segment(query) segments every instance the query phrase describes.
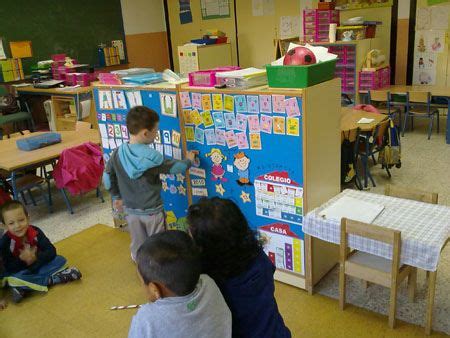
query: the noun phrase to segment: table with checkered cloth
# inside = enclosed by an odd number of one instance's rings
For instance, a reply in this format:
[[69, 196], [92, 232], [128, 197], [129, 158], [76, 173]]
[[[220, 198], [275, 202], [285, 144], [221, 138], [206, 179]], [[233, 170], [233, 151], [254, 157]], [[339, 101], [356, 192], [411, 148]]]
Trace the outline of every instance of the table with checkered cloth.
[[[322, 210], [344, 196], [385, 206], [383, 210], [372, 223], [377, 225], [401, 231], [402, 246], [401, 255], [401, 263], [430, 271], [436, 271], [441, 251], [445, 243], [450, 236], [450, 207], [420, 202], [354, 190], [345, 190], [324, 204], [308, 213], [303, 222], [303, 232], [313, 237], [336, 244], [340, 244], [340, 222], [335, 220], [322, 218], [319, 214]], [[382, 242], [354, 235], [349, 235], [349, 246], [354, 249], [390, 259], [392, 258], [392, 246]]]

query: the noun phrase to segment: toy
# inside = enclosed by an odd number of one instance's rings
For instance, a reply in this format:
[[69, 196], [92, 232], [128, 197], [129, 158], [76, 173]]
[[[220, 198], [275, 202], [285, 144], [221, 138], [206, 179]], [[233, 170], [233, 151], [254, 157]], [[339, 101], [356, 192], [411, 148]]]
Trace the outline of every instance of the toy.
[[419, 40], [419, 44], [417, 50], [420, 52], [426, 52], [426, 48], [423, 36], [421, 36]]
[[288, 51], [284, 58], [283, 63], [283, 65], [309, 65], [314, 64], [317, 62], [314, 53], [309, 49], [308, 48], [299, 46], [292, 49]]
[[353, 39], [353, 31], [349, 31], [351, 30], [347, 31], [345, 31], [342, 33], [343, 39], [342, 37], [342, 41], [352, 41]]
[[382, 66], [385, 62], [386, 58], [381, 52], [381, 51], [377, 49], [373, 49], [368, 52], [365, 59], [364, 66], [363, 68], [371, 68], [378, 67]]

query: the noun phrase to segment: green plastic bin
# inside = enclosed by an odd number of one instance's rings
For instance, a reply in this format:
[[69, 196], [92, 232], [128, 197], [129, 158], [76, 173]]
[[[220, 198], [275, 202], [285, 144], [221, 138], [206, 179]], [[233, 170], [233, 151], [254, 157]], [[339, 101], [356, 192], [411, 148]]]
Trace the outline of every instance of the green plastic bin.
[[266, 68], [269, 87], [280, 88], [305, 88], [326, 81], [333, 79], [335, 77], [336, 59], [311, 65], [303, 66], [298, 66], [294, 65], [290, 66], [279, 65], [279, 66], [266, 65]]

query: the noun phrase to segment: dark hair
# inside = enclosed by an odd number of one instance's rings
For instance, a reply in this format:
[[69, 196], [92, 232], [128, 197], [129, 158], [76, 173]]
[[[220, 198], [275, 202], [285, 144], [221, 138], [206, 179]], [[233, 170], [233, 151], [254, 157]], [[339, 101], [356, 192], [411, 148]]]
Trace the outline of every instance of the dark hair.
[[201, 265], [198, 251], [191, 237], [187, 233], [180, 231], [172, 230], [152, 235], [147, 239], [138, 250], [136, 260], [139, 272], [145, 283], [156, 282], [160, 283], [179, 296], [184, 296], [190, 294], [195, 288], [198, 282], [201, 270]]
[[127, 115], [126, 120], [126, 124], [128, 129], [131, 134], [135, 135], [144, 129], [152, 130], [155, 126], [159, 119], [159, 115], [153, 110], [147, 107], [143, 106], [137, 106], [130, 109]]
[[22, 208], [22, 209], [27, 216], [28, 216], [28, 213], [25, 207], [20, 201], [15, 200], [11, 200], [6, 202], [1, 206], [1, 210], [0, 215], [1, 215], [0, 219], [2, 223], [5, 223], [4, 218], [3, 216], [6, 211], [14, 210], [15, 209]]
[[189, 207], [187, 218], [190, 232], [201, 251], [201, 256], [203, 272], [209, 274], [213, 279], [221, 281], [231, 277], [236, 276], [245, 271], [253, 260], [261, 251], [262, 246], [257, 238], [255, 233], [249, 226], [245, 217], [237, 205], [232, 200], [215, 197], [210, 199], [204, 198], [197, 203]]

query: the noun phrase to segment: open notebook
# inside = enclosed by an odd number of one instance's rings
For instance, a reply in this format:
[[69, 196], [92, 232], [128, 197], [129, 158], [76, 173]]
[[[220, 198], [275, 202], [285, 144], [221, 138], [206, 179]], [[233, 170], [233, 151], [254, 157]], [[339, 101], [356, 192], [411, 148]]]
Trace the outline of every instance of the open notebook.
[[339, 221], [344, 217], [350, 219], [366, 223], [372, 223], [379, 214], [383, 211], [384, 207], [383, 205], [376, 204], [359, 200], [351, 197], [344, 196], [321, 211], [319, 212], [319, 216], [323, 217], [326, 219], [331, 219]]

